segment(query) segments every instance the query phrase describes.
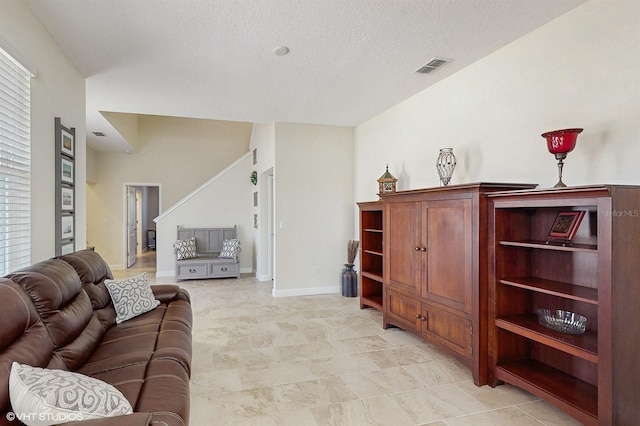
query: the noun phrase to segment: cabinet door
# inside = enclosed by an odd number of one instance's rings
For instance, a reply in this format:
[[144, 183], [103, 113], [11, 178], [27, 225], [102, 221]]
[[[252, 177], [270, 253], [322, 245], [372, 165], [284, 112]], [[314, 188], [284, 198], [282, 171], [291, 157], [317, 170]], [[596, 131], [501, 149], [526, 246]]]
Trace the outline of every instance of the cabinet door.
[[465, 313], [471, 313], [472, 305], [472, 273], [473, 265], [472, 258], [473, 254], [472, 239], [472, 199], [455, 199], [453, 200], [431, 201], [424, 203], [422, 210], [423, 229], [426, 234], [423, 238], [426, 243], [427, 251], [426, 280], [421, 289], [422, 297]]
[[421, 246], [419, 240], [421, 221], [420, 209], [421, 204], [413, 202], [390, 202], [386, 207], [385, 222], [385, 267], [386, 281], [389, 285], [401, 288], [414, 294], [419, 295], [421, 265], [423, 265], [424, 252], [419, 251]]
[[437, 342], [466, 357], [472, 356], [472, 330], [471, 321], [467, 319], [431, 305], [423, 304], [422, 313], [421, 317], [426, 318], [422, 325], [422, 332], [427, 339]]
[[385, 322], [398, 326], [406, 330], [411, 330], [419, 333], [423, 324], [421, 323], [427, 319], [421, 315], [421, 303], [416, 299], [386, 288], [384, 305], [385, 313]]

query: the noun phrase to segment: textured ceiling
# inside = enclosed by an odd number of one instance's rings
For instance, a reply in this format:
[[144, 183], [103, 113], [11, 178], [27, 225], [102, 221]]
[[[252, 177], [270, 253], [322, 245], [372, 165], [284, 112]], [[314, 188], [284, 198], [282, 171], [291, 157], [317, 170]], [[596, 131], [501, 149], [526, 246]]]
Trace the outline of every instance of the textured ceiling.
[[[28, 6], [87, 80], [87, 138], [89, 145], [99, 150], [131, 148], [100, 112], [159, 115], [253, 122], [286, 122], [349, 126], [356, 126], [584, 2], [580, 0], [137, 0], [24, 0]], [[451, 58], [452, 62], [430, 74], [414, 74], [415, 70], [435, 56]], [[276, 56], [271, 51], [282, 44], [291, 48], [288, 56]], [[107, 138], [94, 138], [92, 131], [103, 131]]]

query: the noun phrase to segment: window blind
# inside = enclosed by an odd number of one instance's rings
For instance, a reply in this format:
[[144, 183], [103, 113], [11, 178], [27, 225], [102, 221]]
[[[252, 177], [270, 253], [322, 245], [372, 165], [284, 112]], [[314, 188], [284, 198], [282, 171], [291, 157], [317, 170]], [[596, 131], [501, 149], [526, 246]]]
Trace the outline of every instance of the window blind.
[[30, 135], [30, 80], [31, 74], [0, 47], [0, 276], [31, 264], [31, 158]]

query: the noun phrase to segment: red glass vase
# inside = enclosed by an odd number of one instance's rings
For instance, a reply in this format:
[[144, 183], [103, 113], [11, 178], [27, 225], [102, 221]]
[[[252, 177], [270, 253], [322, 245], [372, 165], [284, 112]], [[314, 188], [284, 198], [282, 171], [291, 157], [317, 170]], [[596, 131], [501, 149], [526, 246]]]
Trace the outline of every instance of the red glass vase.
[[550, 153], [552, 153], [558, 161], [558, 166], [559, 180], [554, 187], [567, 187], [562, 180], [562, 176], [563, 162], [569, 152], [570, 152], [575, 148], [577, 137], [584, 129], [578, 128], [574, 128], [572, 129], [564, 129], [547, 132], [540, 135], [545, 138], [547, 142], [547, 147]]

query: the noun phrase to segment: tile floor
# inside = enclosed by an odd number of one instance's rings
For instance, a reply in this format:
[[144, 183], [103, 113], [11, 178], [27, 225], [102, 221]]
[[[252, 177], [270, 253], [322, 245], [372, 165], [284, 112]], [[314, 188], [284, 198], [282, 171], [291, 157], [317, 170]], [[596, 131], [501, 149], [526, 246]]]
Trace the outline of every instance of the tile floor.
[[[451, 357], [401, 329], [382, 330], [380, 313], [371, 309], [360, 310], [357, 298], [347, 298], [337, 295], [272, 298], [270, 282], [259, 282], [251, 277], [239, 279], [184, 281], [179, 283], [191, 293], [194, 315], [192, 379], [191, 384], [191, 425], [394, 425], [435, 425], [439, 426], [478, 425], [580, 425], [558, 409], [519, 389], [506, 385], [494, 388], [474, 386], [468, 370]], [[118, 276], [139, 273], [135, 268], [127, 271], [113, 271]], [[164, 278], [155, 279], [152, 272], [149, 279], [155, 282], [172, 282]]]

